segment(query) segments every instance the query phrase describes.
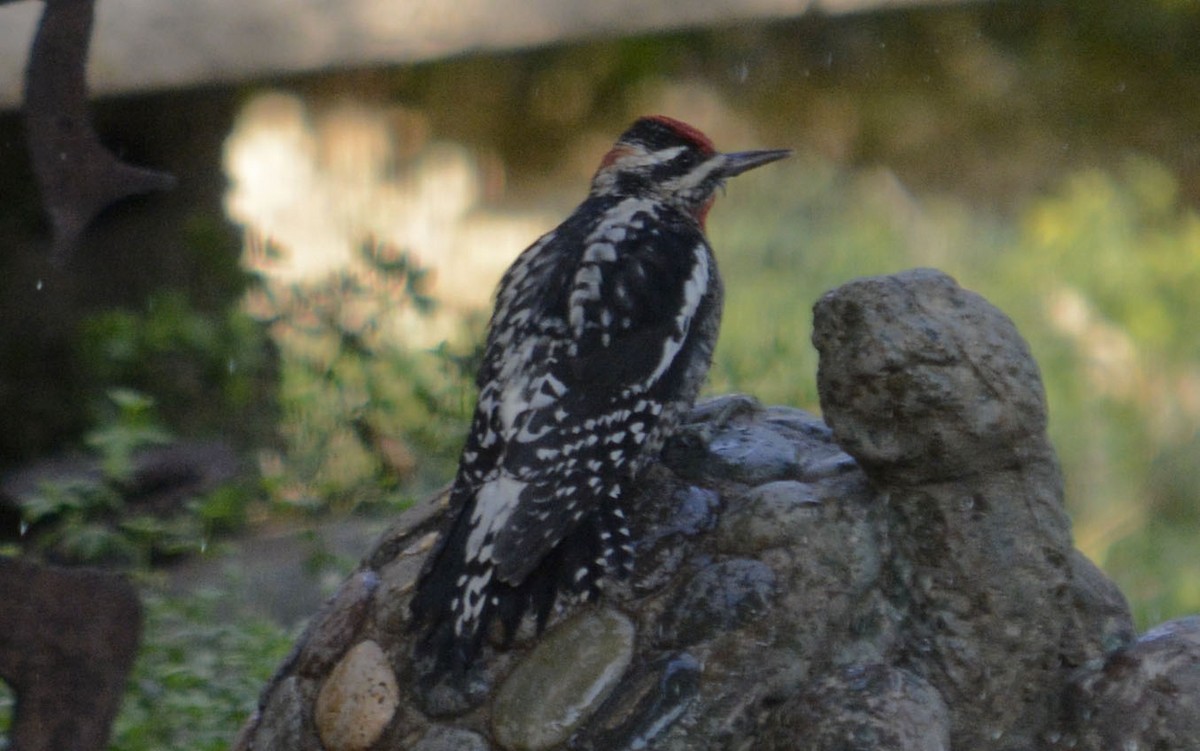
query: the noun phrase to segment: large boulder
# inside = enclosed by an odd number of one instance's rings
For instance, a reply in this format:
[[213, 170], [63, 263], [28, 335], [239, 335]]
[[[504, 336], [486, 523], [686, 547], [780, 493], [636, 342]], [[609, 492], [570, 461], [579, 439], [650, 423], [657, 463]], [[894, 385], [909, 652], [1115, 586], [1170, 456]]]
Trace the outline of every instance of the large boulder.
[[899, 659], [907, 668], [932, 683], [950, 709], [952, 746], [960, 748], [1032, 749], [1056, 719], [1067, 675], [1062, 666], [1075, 666], [1102, 653], [1105, 636], [1079, 627], [1092, 619], [1077, 613], [1069, 520], [1065, 513], [1058, 462], [1046, 435], [1047, 415], [1044, 392], [1036, 363], [1011, 321], [1000, 311], [938, 271], [920, 270], [892, 276], [859, 280], [828, 294], [815, 305], [813, 342], [821, 356], [817, 382], [826, 419], [837, 441], [853, 455], [883, 495], [886, 526], [893, 548], [883, 592], [904, 617]]

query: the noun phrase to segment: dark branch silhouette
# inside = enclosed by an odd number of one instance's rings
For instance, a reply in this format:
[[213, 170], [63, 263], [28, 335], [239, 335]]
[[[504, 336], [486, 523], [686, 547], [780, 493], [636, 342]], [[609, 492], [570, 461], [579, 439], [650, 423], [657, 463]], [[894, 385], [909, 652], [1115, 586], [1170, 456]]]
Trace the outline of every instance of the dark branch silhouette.
[[87, 110], [86, 63], [94, 15], [94, 0], [47, 0], [31, 51], [27, 70], [24, 107], [29, 154], [45, 208], [53, 228], [53, 258], [62, 263], [69, 256], [86, 227], [108, 206], [128, 196], [172, 188], [176, 179], [166, 173], [124, 164], [103, 146], [92, 127]]
[[[0, 678], [15, 690], [18, 700], [11, 727], [11, 747], [25, 751], [69, 750], [101, 751], [105, 746], [140, 639], [142, 612], [136, 589], [123, 577], [108, 572], [50, 567], [27, 561], [0, 558]], [[52, 259], [64, 263], [91, 222], [109, 205], [129, 196], [174, 186], [172, 175], [124, 164], [102, 145], [88, 118], [85, 68], [94, 15], [94, 0], [46, 0], [26, 71], [24, 111], [30, 160], [53, 231]]]

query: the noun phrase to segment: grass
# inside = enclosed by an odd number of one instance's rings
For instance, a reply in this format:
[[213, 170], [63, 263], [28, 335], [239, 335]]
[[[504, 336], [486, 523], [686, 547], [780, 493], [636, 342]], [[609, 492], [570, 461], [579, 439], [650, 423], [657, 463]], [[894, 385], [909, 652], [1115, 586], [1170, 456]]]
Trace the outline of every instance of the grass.
[[290, 648], [295, 635], [262, 618], [239, 617], [232, 620], [217, 616], [221, 595], [213, 591], [203, 591], [183, 598], [143, 593], [146, 616], [143, 644], [129, 684], [129, 689], [113, 729], [110, 747], [124, 751], [149, 751], [169, 748], [196, 751], [223, 751], [254, 708], [257, 696]]

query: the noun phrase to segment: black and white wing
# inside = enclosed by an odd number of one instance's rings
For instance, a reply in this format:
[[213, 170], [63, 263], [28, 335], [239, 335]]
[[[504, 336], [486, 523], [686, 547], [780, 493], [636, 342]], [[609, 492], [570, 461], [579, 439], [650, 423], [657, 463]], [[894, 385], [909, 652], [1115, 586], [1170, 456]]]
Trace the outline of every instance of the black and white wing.
[[710, 361], [721, 294], [712, 255], [696, 223], [681, 215], [663, 217], [661, 205], [628, 197], [610, 206], [603, 221], [582, 227], [572, 219], [597, 212], [580, 212], [521, 255], [502, 281], [479, 382], [480, 396], [453, 493], [457, 516], [418, 587], [412, 611], [419, 622], [427, 616], [453, 623], [453, 639], [469, 659], [492, 620], [499, 618], [508, 633], [531, 608], [543, 622], [560, 590], [590, 594], [607, 571], [626, 568], [633, 557], [621, 502], [632, 478], [658, 450], [682, 410], [690, 406]]

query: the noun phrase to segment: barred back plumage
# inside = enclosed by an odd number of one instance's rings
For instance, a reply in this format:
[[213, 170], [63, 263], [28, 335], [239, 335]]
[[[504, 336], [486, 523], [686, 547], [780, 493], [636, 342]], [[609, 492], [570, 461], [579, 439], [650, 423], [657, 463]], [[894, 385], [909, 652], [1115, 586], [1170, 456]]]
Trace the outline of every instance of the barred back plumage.
[[634, 481], [693, 402], [710, 366], [724, 293], [703, 225], [715, 191], [727, 177], [787, 155], [787, 150], [721, 154], [694, 128], [662, 116], [637, 120], [602, 161], [587, 199], [560, 225], [521, 254], [501, 279], [478, 380], [479, 398], [451, 494], [451, 523], [428, 558], [412, 600], [413, 625], [425, 631], [416, 649], [440, 671], [469, 666], [493, 621], [510, 636], [526, 613], [535, 613], [540, 630], [560, 593], [596, 596], [606, 574], [622, 574], [632, 565], [633, 551], [624, 503]]

